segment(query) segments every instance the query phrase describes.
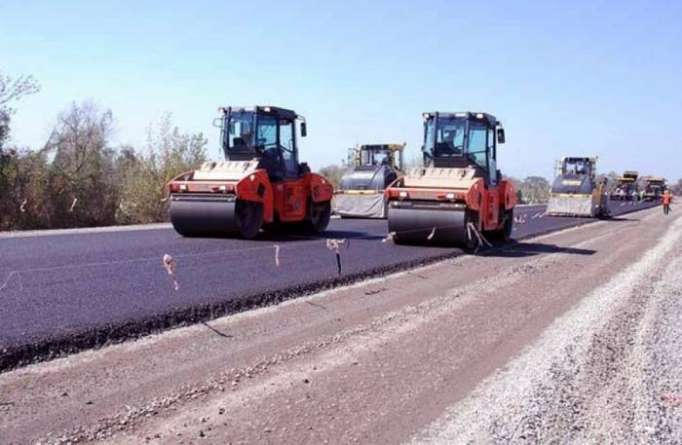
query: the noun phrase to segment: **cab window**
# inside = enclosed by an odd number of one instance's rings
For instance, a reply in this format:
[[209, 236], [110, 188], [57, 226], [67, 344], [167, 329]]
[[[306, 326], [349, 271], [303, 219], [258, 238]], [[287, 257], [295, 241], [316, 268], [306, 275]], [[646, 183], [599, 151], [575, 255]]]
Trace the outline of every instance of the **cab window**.
[[287, 177], [297, 177], [299, 173], [298, 163], [296, 154], [294, 137], [295, 137], [294, 121], [280, 120], [279, 125], [279, 142], [282, 153], [282, 156]]
[[488, 129], [487, 125], [477, 122], [470, 122], [469, 133], [469, 143], [468, 152], [471, 158], [476, 164], [485, 169], [487, 169], [487, 159], [488, 145], [487, 141]]

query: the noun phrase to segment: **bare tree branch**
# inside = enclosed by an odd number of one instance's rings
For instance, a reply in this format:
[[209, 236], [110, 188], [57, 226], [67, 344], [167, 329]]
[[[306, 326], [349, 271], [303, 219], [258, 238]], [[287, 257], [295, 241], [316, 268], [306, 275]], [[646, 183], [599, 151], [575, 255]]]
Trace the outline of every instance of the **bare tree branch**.
[[40, 90], [40, 86], [36, 79], [31, 75], [20, 75], [19, 77], [15, 78], [0, 72], [0, 108], [7, 108], [7, 106], [10, 102], [19, 100], [23, 96], [34, 94]]

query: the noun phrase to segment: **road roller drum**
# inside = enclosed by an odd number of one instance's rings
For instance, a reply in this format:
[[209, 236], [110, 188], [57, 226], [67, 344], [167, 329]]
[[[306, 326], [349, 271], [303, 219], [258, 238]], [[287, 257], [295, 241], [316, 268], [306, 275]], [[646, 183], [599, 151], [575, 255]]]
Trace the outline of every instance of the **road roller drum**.
[[255, 237], [258, 233], [262, 225], [262, 208], [260, 204], [232, 199], [199, 196], [195, 197], [172, 197], [169, 210], [171, 222], [176, 231], [185, 236], [199, 236], [203, 235], [226, 236], [234, 235], [249, 239]]
[[439, 245], [449, 245], [456, 244], [471, 245], [471, 239], [468, 234], [466, 213], [464, 209], [459, 210], [445, 209], [424, 209], [389, 207], [388, 229], [396, 243], [427, 243]]

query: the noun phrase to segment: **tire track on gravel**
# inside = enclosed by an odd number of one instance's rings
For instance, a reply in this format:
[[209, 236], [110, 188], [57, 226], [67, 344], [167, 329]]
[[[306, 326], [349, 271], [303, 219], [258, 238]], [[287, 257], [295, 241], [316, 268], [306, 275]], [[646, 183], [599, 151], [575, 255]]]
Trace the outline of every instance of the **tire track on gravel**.
[[[660, 402], [651, 402], [651, 388], [646, 396], [632, 381], [651, 382], [657, 368], [651, 365], [662, 358], [651, 345], [645, 326], [649, 309], [665, 285], [658, 280], [666, 269], [666, 260], [680, 247], [682, 236], [682, 219], [677, 218], [653, 247], [637, 261], [582, 299], [578, 305], [551, 325], [537, 342], [509, 364], [506, 369], [484, 381], [467, 399], [456, 405], [413, 441], [420, 443], [631, 443], [634, 433], [640, 442], [680, 443], [680, 430], [662, 424]], [[669, 350], [675, 346], [668, 345], [668, 353], [679, 359], [679, 351]], [[642, 406], [641, 399], [650, 400], [648, 411]], [[641, 348], [652, 351], [649, 360]], [[669, 385], [671, 391], [680, 390], [674, 385]], [[636, 428], [636, 419], [642, 419]], [[680, 311], [665, 316], [672, 317]]]

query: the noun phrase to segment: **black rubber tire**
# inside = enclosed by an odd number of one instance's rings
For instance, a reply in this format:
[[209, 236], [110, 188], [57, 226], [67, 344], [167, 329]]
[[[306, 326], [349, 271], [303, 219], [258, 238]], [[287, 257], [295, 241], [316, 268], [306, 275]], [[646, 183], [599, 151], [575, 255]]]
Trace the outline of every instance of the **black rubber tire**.
[[241, 237], [245, 239], [254, 239], [258, 234], [263, 224], [263, 208], [262, 204], [248, 201], [237, 201], [235, 212], [236, 213], [237, 223]]
[[514, 212], [514, 208], [505, 211], [505, 219], [503, 227], [500, 231], [500, 241], [507, 242], [511, 239], [513, 230]]
[[597, 218], [598, 219], [607, 220], [612, 218], [612, 214], [611, 214], [609, 209], [607, 205], [606, 207], [602, 206], [596, 216]]
[[489, 232], [487, 235], [490, 239], [490, 241], [494, 241], [500, 243], [505, 243], [511, 240], [513, 229], [514, 213], [513, 209], [503, 210], [504, 216], [503, 215], [504, 221], [503, 226], [501, 229]]
[[311, 203], [307, 224], [312, 231], [319, 234], [325, 231], [329, 224], [331, 216], [331, 204], [330, 200], [325, 202], [315, 203]]

